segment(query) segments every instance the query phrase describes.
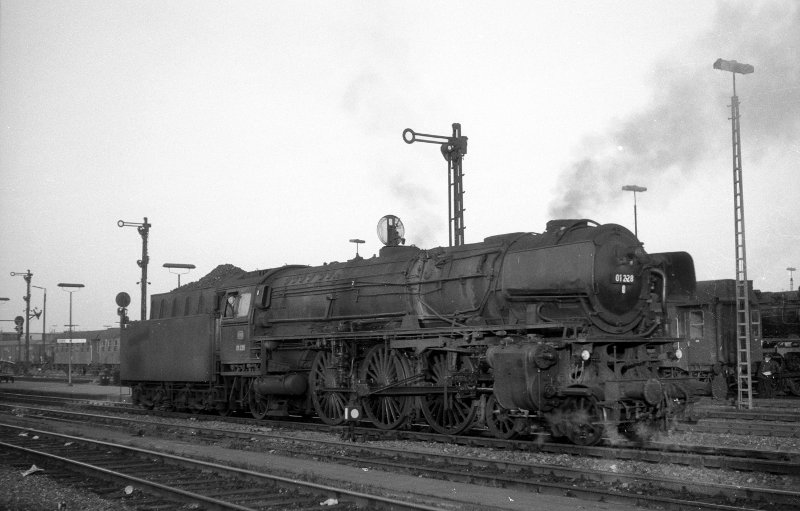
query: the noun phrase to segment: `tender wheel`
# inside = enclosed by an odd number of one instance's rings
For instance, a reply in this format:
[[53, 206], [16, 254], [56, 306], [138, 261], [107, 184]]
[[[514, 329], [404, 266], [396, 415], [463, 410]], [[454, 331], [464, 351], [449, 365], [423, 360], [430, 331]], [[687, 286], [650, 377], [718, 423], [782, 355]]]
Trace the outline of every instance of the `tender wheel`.
[[215, 388], [213, 394], [213, 407], [216, 412], [221, 416], [225, 417], [230, 415], [233, 411], [230, 404], [227, 401], [227, 396], [224, 388]]
[[563, 408], [564, 434], [571, 442], [577, 445], [584, 445], [588, 446], [597, 444], [602, 438], [604, 427], [600, 409], [593, 397], [586, 397], [585, 396], [569, 398]]
[[[445, 389], [439, 389], [434, 393], [423, 396], [420, 400], [420, 406], [423, 414], [429, 425], [436, 431], [443, 434], [456, 435], [471, 427], [475, 420], [476, 409], [473, 397], [461, 398], [453, 388]], [[431, 373], [428, 380], [436, 386], [443, 386], [447, 384], [449, 373], [447, 361], [448, 353], [438, 353], [431, 356], [429, 368]], [[470, 372], [474, 369], [469, 357], [459, 356], [456, 362], [455, 372]]]
[[207, 403], [206, 395], [203, 393], [198, 391], [194, 391], [189, 394], [188, 406], [189, 412], [193, 414], [200, 414], [206, 410], [206, 401]]
[[513, 439], [519, 435], [519, 428], [517, 423], [514, 418], [508, 416], [508, 410], [501, 406], [493, 394], [487, 400], [485, 409], [486, 417], [486, 424], [489, 431], [493, 436], [503, 439]]
[[[363, 381], [367, 382], [372, 389], [381, 388], [398, 382], [407, 378], [410, 371], [405, 360], [394, 351], [382, 345], [377, 345], [370, 349], [362, 364], [359, 377]], [[394, 429], [403, 424], [406, 420], [414, 404], [414, 398], [410, 396], [370, 396], [363, 399], [362, 403], [366, 414], [379, 429]]]
[[[163, 387], [159, 387], [152, 392], [150, 396], [150, 401], [148, 409], [155, 409], [160, 410], [164, 409], [165, 403], [166, 392]], [[145, 403], [146, 405], [149, 403]]]
[[314, 359], [309, 376], [309, 386], [313, 404], [317, 414], [322, 421], [330, 425], [340, 425], [345, 421], [344, 411], [347, 400], [346, 395], [333, 389], [337, 389], [336, 376], [337, 370], [332, 352], [320, 351]]
[[134, 385], [131, 390], [131, 401], [132, 405], [137, 406], [143, 406], [142, 403], [143, 389], [141, 385]]
[[186, 389], [182, 389], [178, 394], [174, 402], [174, 406], [176, 410], [182, 412], [186, 411], [189, 407], [190, 395], [190, 390]]

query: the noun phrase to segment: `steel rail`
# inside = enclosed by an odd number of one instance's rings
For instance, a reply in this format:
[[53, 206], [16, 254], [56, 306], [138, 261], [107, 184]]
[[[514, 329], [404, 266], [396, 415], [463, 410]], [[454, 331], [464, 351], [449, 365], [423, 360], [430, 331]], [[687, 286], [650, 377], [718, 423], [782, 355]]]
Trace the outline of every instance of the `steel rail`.
[[[437, 511], [439, 508], [389, 498], [311, 482], [229, 466], [141, 448], [47, 431], [10, 424], [0, 423], [0, 427], [45, 436], [59, 438], [69, 442], [78, 442], [91, 445], [164, 460], [175, 465], [256, 480], [260, 482], [268, 481], [281, 487], [324, 494], [341, 499], [342, 496], [354, 502], [364, 505], [395, 510], [424, 511]], [[118, 477], [144, 485], [156, 492], [167, 492], [208, 505], [230, 507], [219, 507], [214, 509], [231, 509], [246, 511], [251, 509], [156, 483], [105, 469], [88, 464], [11, 444], [0, 442], [1, 447], [20, 449], [34, 455], [67, 463], [71, 466], [93, 471], [111, 477]]]
[[[402, 470], [449, 480], [458, 480], [490, 486], [501, 485], [527, 491], [569, 494], [593, 501], [647, 503], [682, 509], [697, 508], [720, 510], [742, 509], [741, 501], [796, 506], [800, 501], [800, 493], [779, 489], [693, 482], [679, 479], [559, 466], [549, 464], [480, 459], [470, 456], [435, 454], [436, 463], [428, 460], [432, 455], [401, 449], [366, 447], [348, 444], [349, 454], [326, 454], [315, 449], [315, 456], [356, 465], [377, 467], [390, 471]], [[171, 429], [180, 428], [191, 429], [193, 435], [223, 435], [241, 438], [255, 438], [287, 440], [302, 445], [295, 449], [284, 446], [277, 448], [294, 456], [307, 456], [309, 444], [321, 445], [340, 453], [343, 444], [339, 442], [290, 438], [280, 434], [236, 431], [170, 425]], [[640, 495], [603, 488], [582, 487], [587, 481], [603, 485], [615, 483], [625, 488], [660, 488], [661, 495], [654, 494]], [[733, 504], [705, 503], [702, 499], [711, 499], [724, 494]], [[664, 494], [687, 494], [693, 496], [681, 499], [670, 497]], [[576, 486], [573, 481], [582, 481], [582, 486]], [[551, 477], [558, 477], [561, 481], [550, 481]], [[525, 474], [525, 478], [515, 477], [516, 474]], [[487, 470], [499, 473], [488, 475]]]
[[761, 422], [719, 419], [719, 421], [704, 419], [693, 424], [680, 423], [675, 426], [674, 430], [680, 432], [710, 433], [719, 434], [750, 435], [779, 437], [792, 438], [800, 438], [800, 428], [797, 423], [789, 423], [785, 424], [770, 422], [767, 423]]
[[48, 453], [0, 441], [0, 447], [9, 450], [15, 451], [46, 460], [53, 461], [74, 471], [94, 477], [99, 476], [106, 480], [135, 484], [140, 488], [145, 488], [147, 492], [167, 499], [175, 500], [177, 496], [196, 504], [206, 505], [208, 509], [244, 511], [256, 511], [255, 509], [242, 506], [232, 503], [222, 501], [177, 488], [170, 487], [165, 485], [112, 470]]
[[[433, 441], [502, 449], [515, 449], [525, 453], [533, 451], [552, 454], [566, 454], [596, 458], [655, 463], [664, 463], [700, 467], [754, 472], [759, 471], [779, 474], [800, 475], [800, 453], [775, 452], [751, 449], [694, 445], [679, 446], [665, 443], [653, 443], [642, 446], [579, 446], [568, 444], [546, 442], [540, 443], [525, 439], [503, 440], [490, 437], [461, 436], [453, 437], [433, 433], [395, 430], [389, 431], [366, 428], [357, 428], [357, 432], [362, 438], [383, 439], [399, 439], [413, 441]], [[212, 436], [221, 434], [244, 439], [254, 436], [266, 438], [290, 438], [284, 433], [269, 433], [239, 432], [229, 429], [207, 428], [197, 425], [186, 426], [170, 424], [171, 428], [192, 430], [196, 433]], [[299, 424], [283, 421], [258, 421], [254, 419], [229, 417], [224, 421], [238, 424], [254, 426], [258, 425], [291, 428]], [[127, 425], [136, 423], [146, 427], [156, 427], [160, 425], [149, 419], [120, 418], [115, 416], [91, 414], [91, 417], [110, 422], [122, 421]], [[26, 405], [27, 409], [46, 419], [43, 414], [58, 414], [63, 416], [80, 418], [86, 415], [82, 412], [37, 408]], [[188, 414], [161, 412], [157, 416], [185, 418]], [[204, 419], [217, 420], [221, 417], [191, 415], [191, 419]], [[299, 423], [305, 429], [317, 429], [315, 424]], [[0, 404], [0, 408], [19, 408], [19, 406]], [[140, 413], [135, 409], [121, 411], [125, 413]], [[338, 431], [325, 425], [324, 431]], [[324, 439], [313, 442], [325, 443]], [[101, 407], [106, 411], [111, 411], [106, 407]]]

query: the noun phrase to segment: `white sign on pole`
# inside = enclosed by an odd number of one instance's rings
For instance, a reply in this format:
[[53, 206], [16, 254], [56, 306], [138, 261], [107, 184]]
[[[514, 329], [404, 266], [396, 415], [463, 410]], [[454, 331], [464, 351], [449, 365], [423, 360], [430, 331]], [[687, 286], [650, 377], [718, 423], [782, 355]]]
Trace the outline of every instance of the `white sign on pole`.
[[79, 344], [86, 343], [88, 339], [62, 339], [61, 338], [57, 339], [57, 344]]

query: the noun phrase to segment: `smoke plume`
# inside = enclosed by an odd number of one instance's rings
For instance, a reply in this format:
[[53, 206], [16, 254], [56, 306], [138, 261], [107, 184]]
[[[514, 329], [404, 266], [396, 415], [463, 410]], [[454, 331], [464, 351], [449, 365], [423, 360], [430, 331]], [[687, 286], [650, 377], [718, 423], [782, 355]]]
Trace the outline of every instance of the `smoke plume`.
[[401, 174], [390, 181], [391, 196], [396, 198], [401, 202], [405, 217], [401, 216], [407, 227], [406, 235], [409, 244], [414, 244], [422, 248], [427, 248], [442, 244], [441, 233], [448, 225], [443, 221], [439, 224], [432, 224], [431, 219], [439, 220], [445, 218], [445, 212], [435, 212], [431, 205], [437, 203], [435, 195], [431, 190], [420, 184], [410, 181]]
[[551, 218], [590, 217], [596, 205], [607, 204], [623, 185], [638, 182], [652, 184], [673, 181], [699, 171], [706, 156], [730, 150], [730, 137], [719, 137], [720, 130], [724, 130], [724, 109], [732, 94], [730, 77], [721, 87], [720, 72], [711, 68], [717, 57], [755, 65], [753, 75], [737, 75], [737, 93], [740, 99], [748, 158], [758, 159], [780, 144], [794, 144], [794, 150], [800, 152], [796, 142], [800, 137], [800, 63], [800, 4], [792, 1], [778, 2], [720, 2], [712, 28], [688, 48], [658, 64], [653, 72], [652, 99], [649, 107], [615, 123], [604, 136], [584, 140], [575, 161], [560, 173], [556, 189], [563, 192], [548, 205]]

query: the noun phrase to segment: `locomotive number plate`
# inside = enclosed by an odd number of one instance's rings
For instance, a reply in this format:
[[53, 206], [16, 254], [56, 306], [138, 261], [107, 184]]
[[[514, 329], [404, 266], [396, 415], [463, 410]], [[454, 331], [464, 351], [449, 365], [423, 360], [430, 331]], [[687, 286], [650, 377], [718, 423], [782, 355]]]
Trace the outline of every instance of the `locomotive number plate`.
[[635, 275], [631, 274], [624, 274], [618, 273], [613, 275], [613, 283], [618, 284], [633, 284], [635, 281]]

